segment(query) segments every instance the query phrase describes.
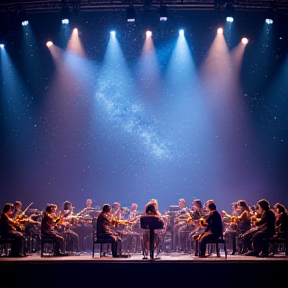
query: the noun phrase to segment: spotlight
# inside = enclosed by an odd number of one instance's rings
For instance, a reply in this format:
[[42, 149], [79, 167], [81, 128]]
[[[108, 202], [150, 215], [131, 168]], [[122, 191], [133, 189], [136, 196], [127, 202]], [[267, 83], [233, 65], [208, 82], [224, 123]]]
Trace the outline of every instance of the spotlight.
[[146, 30], [146, 37], [151, 37], [152, 36], [152, 32], [148, 30], [147, 32]]
[[126, 8], [126, 16], [127, 22], [135, 22], [136, 12], [133, 6], [134, 5], [130, 5], [130, 6]]
[[159, 10], [159, 20], [162, 21], [167, 21], [167, 14], [168, 14], [167, 10], [167, 6], [166, 5], [162, 5], [161, 3]]
[[179, 35], [182, 36], [184, 35], [184, 30], [182, 29], [179, 30]]
[[20, 11], [19, 14], [20, 21], [22, 25], [23, 26], [27, 26], [29, 23], [28, 18], [26, 14], [26, 12], [24, 9]]
[[229, 1], [229, 2], [226, 3], [225, 6], [226, 21], [229, 22], [233, 22], [234, 20], [233, 16], [234, 12], [234, 10], [233, 3]]
[[266, 20], [265, 18], [265, 23], [269, 25], [273, 24], [273, 19], [267, 18]]
[[53, 42], [51, 41], [47, 41], [46, 45], [48, 48], [52, 46], [53, 44]]
[[110, 30], [110, 35], [114, 37], [115, 37], [116, 33], [113, 29], [111, 32]]
[[5, 47], [5, 43], [4, 36], [1, 35], [1, 32], [0, 34], [0, 49], [3, 49]]
[[234, 18], [230, 16], [227, 16], [226, 19], [227, 22], [233, 22], [234, 20]]
[[218, 28], [217, 31], [218, 34], [223, 34], [223, 28]]
[[62, 24], [69, 24], [70, 15], [70, 11], [68, 6], [67, 3], [64, 3], [61, 10], [61, 18]]
[[269, 25], [272, 25], [273, 23], [274, 13], [273, 9], [270, 8], [267, 12], [266, 15], [265, 23]]
[[242, 38], [241, 42], [246, 45], [247, 43], [248, 45], [248, 39], [244, 37], [245, 38]]

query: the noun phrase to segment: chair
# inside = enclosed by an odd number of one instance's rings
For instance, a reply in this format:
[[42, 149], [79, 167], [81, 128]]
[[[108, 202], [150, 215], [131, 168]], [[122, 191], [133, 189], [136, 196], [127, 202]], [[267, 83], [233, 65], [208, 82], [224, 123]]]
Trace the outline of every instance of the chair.
[[11, 238], [8, 238], [0, 236], [0, 256], [9, 256], [10, 250], [11, 252], [11, 247], [13, 244], [13, 243], [15, 240]]
[[92, 225], [93, 229], [92, 234], [92, 258], [94, 258], [95, 250], [95, 246], [96, 244], [100, 244], [100, 259], [103, 256], [105, 256], [105, 253], [103, 253], [103, 245], [108, 244], [114, 243], [112, 242], [115, 240], [111, 239], [98, 239], [97, 236], [97, 217], [94, 217], [92, 221]]
[[227, 259], [227, 254], [226, 241], [223, 237], [222, 235], [221, 237], [218, 237], [220, 238], [214, 240], [210, 240], [210, 241], [206, 243], [209, 244], [210, 244], [210, 248], [209, 255], [213, 254], [212, 253], [213, 244], [215, 244], [216, 248], [216, 251], [217, 257], [221, 257], [220, 256], [219, 244], [223, 244], [224, 251], [225, 255], [225, 259]]
[[280, 251], [284, 251], [285, 252], [285, 256], [288, 256], [288, 238], [286, 237], [273, 237], [269, 238], [264, 238], [263, 241], [264, 243], [272, 248], [272, 251], [273, 255], [274, 255], [280, 252]]
[[50, 237], [41, 235], [41, 251], [40, 255], [41, 257], [48, 256], [53, 256], [54, 254], [55, 242], [56, 244], [55, 239]]

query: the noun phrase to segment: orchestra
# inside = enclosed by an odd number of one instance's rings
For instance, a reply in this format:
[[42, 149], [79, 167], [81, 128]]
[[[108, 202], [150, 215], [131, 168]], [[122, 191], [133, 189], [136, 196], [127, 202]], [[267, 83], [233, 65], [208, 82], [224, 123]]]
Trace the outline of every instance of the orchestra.
[[[53, 234], [57, 243], [54, 254], [59, 256], [74, 255], [91, 249], [92, 220], [101, 214], [100, 206], [92, 207], [92, 199], [87, 199], [86, 207], [75, 212], [71, 202], [66, 200], [62, 210], [55, 204], [47, 204], [45, 211], [40, 211], [34, 207], [32, 202], [22, 211], [22, 201], [5, 204], [1, 213], [0, 223], [1, 227], [0, 237], [8, 237], [8, 230], [12, 231], [13, 237], [18, 237], [18, 242], [11, 255], [20, 257], [39, 251], [40, 247], [41, 235], [48, 235]], [[233, 242], [232, 254], [253, 255], [258, 256], [263, 248], [266, 256], [268, 252], [267, 247], [262, 248], [262, 240], [265, 235], [272, 236], [280, 232], [287, 237], [288, 223], [287, 209], [282, 203], [276, 203], [274, 209], [270, 208], [270, 203], [266, 200], [260, 199], [255, 206], [249, 206], [245, 200], [238, 200], [232, 203], [231, 212], [221, 211], [221, 216], [223, 237]], [[177, 206], [172, 205], [163, 214], [158, 211], [158, 201], [154, 199], [149, 200], [146, 205], [153, 203], [156, 213], [163, 221], [163, 229], [155, 230], [154, 248], [157, 256], [162, 252], [169, 253], [186, 253], [196, 256], [204, 256], [205, 250], [203, 243], [202, 251], [198, 251], [198, 247], [203, 241], [203, 236], [207, 228], [212, 206], [213, 200], [207, 200], [203, 206], [200, 199], [194, 199], [190, 208], [186, 206], [185, 198], [180, 198]], [[140, 227], [140, 217], [146, 214], [145, 209], [139, 211], [137, 203], [132, 203], [130, 207], [122, 207], [119, 202], [114, 202], [111, 206], [111, 215], [109, 215], [110, 227], [120, 238], [116, 241], [121, 241], [122, 253], [142, 253], [145, 260], [149, 252], [149, 233]], [[270, 230], [266, 233], [264, 228], [268, 225]], [[259, 206], [265, 205], [264, 209]]]

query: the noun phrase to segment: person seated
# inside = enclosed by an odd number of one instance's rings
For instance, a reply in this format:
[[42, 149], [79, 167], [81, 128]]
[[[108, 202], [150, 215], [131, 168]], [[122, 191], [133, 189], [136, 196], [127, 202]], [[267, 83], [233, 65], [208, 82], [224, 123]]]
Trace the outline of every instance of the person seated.
[[111, 208], [109, 204], [104, 204], [102, 208], [102, 210], [97, 219], [96, 234], [97, 232], [97, 240], [104, 240], [111, 241], [112, 251], [112, 257], [118, 258], [122, 257], [127, 259], [128, 255], [122, 255], [121, 251], [122, 249], [122, 240], [121, 236], [117, 232], [113, 230], [113, 227], [118, 224], [117, 223], [118, 220], [112, 217], [111, 210]]
[[86, 207], [81, 210], [81, 211], [77, 213], [77, 216], [85, 218], [92, 219], [92, 216], [90, 214], [91, 211], [95, 209], [92, 206], [92, 202], [93, 204], [92, 198], [91, 200], [90, 198], [86, 200]]
[[63, 234], [62, 234], [66, 240], [66, 251], [76, 252], [80, 252], [79, 245], [79, 236], [74, 230], [76, 226], [77, 222], [77, 216], [73, 211], [74, 207], [70, 201], [65, 201], [63, 205], [63, 211], [62, 215], [64, 228], [63, 230]]
[[[252, 251], [249, 251], [245, 254], [248, 256], [264, 256], [264, 257], [268, 256], [268, 246], [263, 241], [264, 238], [268, 238], [272, 237], [275, 233], [275, 229], [276, 219], [275, 215], [272, 209], [270, 209], [270, 203], [265, 199], [260, 199], [257, 203], [258, 209], [261, 216], [260, 220], [255, 220], [255, 225], [256, 229], [252, 237], [244, 237], [243, 241], [247, 247], [247, 241], [251, 242]], [[250, 228], [245, 234], [251, 230]]]
[[22, 205], [23, 205], [21, 201], [15, 201], [14, 204], [13, 212], [11, 216], [13, 218], [16, 220], [18, 216], [22, 214]]
[[121, 220], [122, 219], [122, 215], [121, 204], [118, 202], [114, 202], [111, 208], [111, 213], [112, 217], [118, 220]]
[[188, 220], [188, 224], [192, 229], [192, 231], [188, 234], [187, 238], [189, 247], [192, 251], [193, 248], [195, 252], [195, 256], [199, 256], [198, 245], [198, 241], [196, 246], [195, 244], [196, 244], [194, 240], [198, 238], [199, 235], [205, 232], [205, 227], [201, 225], [200, 224], [199, 219], [203, 218], [205, 216], [203, 211], [202, 204], [200, 199], [194, 199], [193, 201], [192, 210], [190, 214], [191, 216], [191, 224]]
[[191, 241], [192, 236], [196, 233], [199, 232], [198, 225], [199, 221], [198, 221], [202, 216], [203, 218], [202, 204], [200, 200], [201, 199], [194, 199], [192, 203], [192, 208], [190, 212], [187, 212], [187, 218], [182, 220], [187, 223], [186, 224], [181, 226], [178, 231], [178, 235], [179, 251], [185, 252], [191, 249], [192, 244]]
[[65, 240], [63, 236], [61, 236], [59, 232], [55, 229], [56, 225], [62, 222], [62, 218], [61, 215], [56, 216], [57, 206], [56, 204], [48, 204], [45, 210], [44, 215], [41, 222], [41, 233], [42, 237], [48, 237], [54, 239], [55, 243], [54, 248], [54, 256], [68, 256], [68, 253], [65, 253]]
[[180, 239], [179, 241], [180, 236], [179, 229], [184, 226], [185, 227], [187, 227], [187, 221], [186, 221], [190, 211], [189, 207], [186, 206], [186, 201], [184, 198], [180, 198], [178, 202], [179, 209], [177, 212], [175, 216], [173, 229], [172, 233], [173, 241], [172, 240], [173, 247], [172, 247], [174, 252], [175, 250], [176, 252], [180, 250]]
[[202, 225], [206, 227], [204, 233], [200, 234], [199, 239], [198, 237], [199, 245], [199, 257], [206, 257], [205, 252], [206, 254], [206, 244], [210, 241], [219, 239], [223, 234], [223, 225], [221, 216], [217, 210], [216, 209], [216, 205], [214, 201], [210, 200], [208, 204], [207, 205], [207, 211], [208, 213], [205, 220], [202, 221]]
[[241, 236], [249, 230], [251, 226], [250, 213], [250, 208], [246, 201], [244, 200], [239, 200], [235, 203], [237, 207], [232, 215], [227, 214], [223, 209], [222, 213], [223, 213], [225, 217], [229, 219], [231, 224], [227, 226], [224, 233], [225, 239], [228, 238], [232, 239], [233, 247], [232, 255], [236, 254], [236, 237], [238, 237], [240, 241], [239, 242], [239, 251], [241, 254], [242, 250]]
[[284, 205], [280, 203], [276, 203], [274, 206], [274, 211], [276, 219], [275, 228], [276, 234], [274, 235], [275, 237], [288, 238], [288, 215], [287, 210]]
[[[158, 217], [159, 221], [163, 222], [163, 226], [164, 226], [164, 222], [162, 219], [161, 214], [158, 210], [158, 201], [155, 199], [151, 199], [145, 206], [145, 215], [147, 216], [151, 215], [152, 216]], [[150, 251], [150, 232], [149, 230], [145, 230], [143, 234], [143, 243], [142, 247], [143, 253], [143, 259], [147, 259], [148, 251]], [[156, 249], [157, 254], [159, 254], [162, 247], [161, 244], [161, 238], [159, 233], [157, 233], [157, 229], [155, 232], [154, 230], [154, 250]], [[158, 255], [155, 257], [159, 259]]]
[[0, 219], [0, 236], [4, 238], [9, 238], [14, 239], [13, 243], [11, 245], [11, 251], [9, 255], [11, 257], [22, 257], [27, 256], [25, 252], [26, 237], [24, 235], [19, 228], [20, 223], [14, 220], [12, 217], [14, 206], [12, 203], [6, 203], [3, 208]]

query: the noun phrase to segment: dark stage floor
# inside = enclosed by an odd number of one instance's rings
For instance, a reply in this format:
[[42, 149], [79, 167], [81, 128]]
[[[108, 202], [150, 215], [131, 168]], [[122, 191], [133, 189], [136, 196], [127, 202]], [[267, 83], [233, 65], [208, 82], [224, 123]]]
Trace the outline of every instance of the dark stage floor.
[[227, 260], [222, 253], [220, 258], [213, 254], [207, 258], [199, 258], [186, 254], [172, 253], [159, 255], [161, 259], [143, 260], [141, 254], [133, 254], [128, 258], [113, 258], [108, 256], [100, 258], [98, 252], [93, 259], [91, 253], [86, 252], [77, 256], [57, 257], [41, 257], [36, 253], [24, 258], [18, 258], [0, 257], [0, 288], [13, 287], [17, 288], [28, 287], [58, 287], [69, 287], [73, 288], [88, 287], [130, 287], [177, 287], [228, 287], [232, 288], [237, 287], [288, 288], [288, 257], [284, 255], [276, 255], [265, 258], [252, 257], [240, 255], [228, 255]]

